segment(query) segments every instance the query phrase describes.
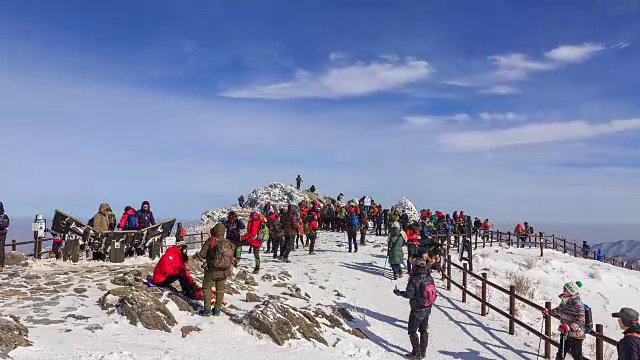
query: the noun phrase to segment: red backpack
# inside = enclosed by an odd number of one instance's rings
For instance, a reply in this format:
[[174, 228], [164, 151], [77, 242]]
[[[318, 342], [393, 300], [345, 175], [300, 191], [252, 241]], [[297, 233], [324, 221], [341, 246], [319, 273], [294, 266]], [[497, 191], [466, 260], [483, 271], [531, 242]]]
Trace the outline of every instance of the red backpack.
[[433, 305], [434, 304], [437, 297], [437, 292], [436, 287], [434, 283], [430, 283], [426, 285], [424, 289], [425, 307], [429, 307]]

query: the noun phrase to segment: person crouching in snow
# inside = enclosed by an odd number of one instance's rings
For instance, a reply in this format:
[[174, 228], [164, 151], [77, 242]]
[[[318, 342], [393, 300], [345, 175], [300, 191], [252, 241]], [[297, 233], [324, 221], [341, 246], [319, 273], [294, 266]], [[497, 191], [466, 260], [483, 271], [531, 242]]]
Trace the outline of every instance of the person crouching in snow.
[[389, 261], [393, 274], [393, 279], [395, 280], [403, 277], [402, 267], [401, 266], [403, 262], [404, 258], [404, 253], [403, 249], [406, 241], [407, 240], [406, 235], [403, 231], [400, 230], [400, 224], [396, 222], [391, 225], [390, 234], [388, 238], [388, 249], [387, 256], [389, 257]]
[[579, 280], [575, 282], [569, 282], [564, 285], [563, 292], [559, 297], [561, 298], [561, 304], [557, 307], [549, 311], [543, 308], [542, 313], [545, 315], [550, 315], [559, 318], [561, 322], [560, 329], [564, 337], [566, 336], [563, 349], [558, 349], [556, 359], [565, 359], [566, 354], [570, 353], [574, 359], [582, 359], [582, 345], [585, 338], [585, 306], [582, 302], [579, 295], [579, 289], [583, 286]]
[[247, 241], [249, 244], [254, 255], [255, 261], [255, 265], [253, 273], [258, 275], [260, 268], [260, 257], [259, 252], [263, 242], [259, 240], [258, 237], [262, 224], [266, 222], [262, 216], [262, 215], [256, 212], [252, 212], [247, 227], [247, 232], [243, 237], [242, 235], [241, 241]]
[[152, 282], [157, 286], [164, 287], [170, 287], [175, 281], [179, 281], [183, 294], [189, 298], [196, 299], [196, 293], [201, 290], [194, 282], [186, 267], [188, 259], [187, 251], [188, 247], [184, 241], [179, 241], [173, 246], [169, 247], [159, 260], [154, 269]]
[[[396, 288], [393, 294], [410, 299], [410, 314], [408, 324], [408, 331], [412, 347], [412, 352], [406, 355], [408, 359], [424, 359], [426, 356], [426, 351], [428, 344], [428, 322], [432, 306], [436, 300], [437, 294], [436, 287], [427, 267], [427, 263], [424, 259], [419, 259], [414, 262], [415, 269], [408, 282], [406, 291], [401, 291]], [[420, 334], [418, 338], [418, 330]]]

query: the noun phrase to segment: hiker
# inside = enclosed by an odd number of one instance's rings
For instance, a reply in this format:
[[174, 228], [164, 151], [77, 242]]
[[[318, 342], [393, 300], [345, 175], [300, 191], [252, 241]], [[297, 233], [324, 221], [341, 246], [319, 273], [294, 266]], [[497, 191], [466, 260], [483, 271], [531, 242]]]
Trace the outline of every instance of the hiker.
[[225, 227], [226, 233], [226, 238], [238, 246], [235, 254], [237, 259], [240, 260], [242, 249], [240, 238], [241, 238], [240, 231], [245, 229], [245, 224], [238, 217], [237, 213], [234, 211], [230, 211], [227, 215], [227, 219], [222, 223]]
[[188, 248], [187, 244], [183, 241], [177, 241], [174, 246], [169, 247], [161, 257], [154, 269], [152, 279], [154, 285], [162, 287], [170, 287], [175, 281], [179, 281], [182, 292], [187, 298], [195, 299], [195, 295], [200, 289], [194, 282], [186, 267], [188, 260], [187, 252]]
[[368, 229], [369, 225], [368, 222], [368, 218], [366, 212], [362, 212], [360, 215], [359, 220], [361, 226], [360, 229], [360, 246], [366, 246], [366, 236]]
[[[233, 256], [237, 245], [225, 238], [225, 225], [222, 223], [218, 223], [210, 230], [211, 240], [204, 243], [201, 249], [198, 253], [198, 257], [204, 261], [203, 268], [205, 272], [203, 280], [203, 291], [204, 309], [202, 313], [203, 316], [219, 316], [224, 301], [225, 287], [226, 279], [232, 275], [232, 270], [237, 264], [238, 259]], [[212, 312], [212, 294], [211, 290], [215, 287], [215, 305]]]
[[623, 331], [624, 336], [618, 343], [617, 352], [618, 350], [618, 360], [640, 360], [640, 334], [639, 313], [631, 308], [622, 308], [619, 312], [611, 314], [613, 317], [618, 319], [619, 326]]
[[402, 225], [402, 230], [406, 230], [408, 228], [410, 220], [408, 215], [405, 210], [402, 210], [402, 213], [400, 217], [400, 221]]
[[301, 184], [303, 181], [303, 180], [299, 174], [296, 179], [296, 187], [299, 191], [300, 190]]
[[517, 224], [516, 228], [514, 230], [514, 235], [521, 243], [522, 241], [522, 247], [526, 246], [524, 245], [527, 238], [527, 233], [526, 235], [525, 229], [522, 224]]
[[5, 258], [5, 246], [6, 238], [10, 224], [10, 219], [5, 213], [4, 207], [2, 202], [0, 202], [0, 272], [2, 272], [4, 268]]
[[258, 274], [260, 269], [260, 260], [259, 251], [262, 245], [262, 241], [258, 237], [261, 230], [262, 225], [266, 222], [261, 214], [254, 211], [250, 215], [250, 219], [247, 226], [247, 232], [241, 239], [241, 241], [245, 241], [249, 243], [251, 249], [254, 255], [255, 263], [253, 274]]
[[238, 201], [239, 207], [243, 208], [244, 207], [245, 199], [243, 195], [241, 195], [238, 199]]
[[110, 208], [108, 216], [109, 226], [108, 224], [109, 231], [114, 231], [116, 228], [117, 223], [116, 222], [116, 216]]
[[401, 265], [404, 259], [404, 253], [403, 249], [407, 239], [405, 233], [400, 230], [400, 224], [396, 222], [392, 224], [388, 238], [387, 242], [388, 246], [387, 255], [389, 259], [389, 263], [393, 273], [393, 279], [396, 280], [403, 277], [403, 274]]
[[144, 201], [141, 206], [140, 211], [139, 209], [137, 213], [138, 219], [138, 229], [140, 230], [156, 225], [156, 222], [153, 213], [150, 208], [150, 204], [148, 201]]
[[[410, 340], [412, 347], [412, 352], [406, 355], [408, 359], [424, 359], [426, 356], [426, 351], [428, 344], [428, 322], [432, 306], [436, 299], [437, 295], [435, 284], [427, 268], [427, 262], [423, 259], [417, 259], [414, 264], [416, 268], [414, 272], [410, 277], [405, 291], [401, 291], [396, 288], [394, 292], [395, 295], [410, 299], [410, 314], [408, 324], [408, 331]], [[417, 336], [419, 331], [420, 337]]]
[[580, 298], [579, 291], [582, 286], [580, 281], [566, 283], [563, 288], [563, 293], [559, 296], [561, 300], [561, 304], [557, 307], [549, 311], [546, 309], [542, 309], [543, 315], [550, 315], [559, 318], [561, 322], [560, 328], [561, 334], [564, 339], [564, 347], [558, 349], [556, 359], [565, 359], [566, 354], [570, 353], [574, 359], [582, 359], [582, 347], [585, 336], [585, 306]]
[[329, 230], [334, 231], [335, 231], [334, 221], [334, 217], [335, 211], [333, 205], [330, 203], [324, 208], [322, 218], [323, 218], [322, 223], [323, 221], [323, 229], [329, 231]]
[[339, 204], [342, 205], [342, 201], [344, 197], [344, 194], [342, 193], [340, 193], [337, 197], [336, 199]]
[[316, 189], [315, 185], [312, 184], [309, 190], [311, 193], [315, 193]]
[[375, 235], [378, 236], [382, 236], [383, 232], [382, 231], [385, 218], [385, 216], [384, 212], [381, 207], [382, 206], [379, 206], [379, 210], [374, 219], [375, 223]]
[[312, 212], [310, 221], [308, 224], [308, 230], [307, 237], [309, 245], [308, 244], [309, 250], [309, 255], [315, 255], [315, 245], [317, 237], [317, 231], [318, 227], [317, 216], [315, 212]]
[[187, 235], [186, 230], [181, 222], [179, 222], [178, 224], [177, 222], [176, 237], [176, 242], [180, 241], [184, 241], [186, 236]]
[[358, 220], [358, 216], [356, 215], [355, 208], [350, 208], [346, 219], [347, 223], [348, 251], [351, 254], [353, 245], [354, 249], [353, 253], [358, 251], [357, 233], [360, 229], [360, 225]]
[[269, 230], [270, 235], [267, 241], [267, 253], [273, 253], [273, 258], [277, 258], [278, 256], [280, 242], [282, 241], [282, 237], [281, 218], [279, 213], [276, 212], [267, 218], [267, 226]]
[[304, 223], [306, 219], [307, 215], [306, 216], [306, 211], [303, 212], [301, 208], [301, 212], [300, 216], [296, 220], [297, 225], [297, 229], [295, 245], [295, 249], [299, 249], [299, 243], [302, 243], [304, 248]]
[[290, 262], [289, 257], [290, 253], [293, 248], [295, 239], [298, 229], [296, 214], [296, 209], [295, 205], [290, 204], [287, 212], [283, 215], [281, 220], [282, 224], [283, 240], [280, 246], [281, 249], [279, 258], [281, 261], [289, 263]]
[[597, 261], [604, 262], [605, 258], [604, 250], [601, 246], [597, 251]]
[[480, 230], [482, 226], [482, 221], [477, 217], [474, 218], [473, 229], [473, 234], [476, 235], [476, 238], [479, 234]]
[[136, 212], [132, 206], [126, 206], [117, 227], [122, 230], [128, 231], [133, 230], [138, 230], [138, 221]]
[[587, 259], [589, 258], [590, 248], [586, 241], [583, 241], [582, 248], [582, 253], [584, 258]]
[[407, 241], [408, 254], [407, 265], [407, 271], [411, 271], [412, 265], [409, 259], [414, 256], [417, 251], [420, 244], [420, 240], [419, 227], [418, 223], [414, 223], [405, 230], [406, 237]]
[[109, 232], [109, 213], [111, 210], [109, 203], [102, 203], [99, 208], [98, 212], [92, 219], [92, 226], [95, 231], [100, 232]]
[[267, 217], [274, 213], [275, 211], [275, 209], [270, 202], [271, 201], [267, 201], [263, 207], [262, 207], [261, 211], [264, 216]]

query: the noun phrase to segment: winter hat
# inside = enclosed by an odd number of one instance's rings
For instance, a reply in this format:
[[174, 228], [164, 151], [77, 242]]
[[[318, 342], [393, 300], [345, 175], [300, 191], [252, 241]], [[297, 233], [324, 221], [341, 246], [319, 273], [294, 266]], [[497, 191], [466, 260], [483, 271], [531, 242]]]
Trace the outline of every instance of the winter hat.
[[416, 260], [415, 259], [414, 265], [417, 267], [423, 267], [423, 268], [427, 266], [426, 261], [424, 259], [420, 258]]
[[564, 285], [564, 289], [572, 296], [578, 295], [579, 291], [579, 290], [582, 286], [582, 282], [580, 281], [576, 281], [574, 282], [568, 282]]
[[4, 214], [4, 207], [2, 202], [0, 202], [0, 215]]
[[622, 308], [619, 312], [615, 313], [612, 314], [612, 317], [621, 319], [622, 322], [624, 326], [629, 327], [633, 326], [634, 325], [638, 322], [639, 317], [639, 313], [636, 311], [630, 308]]

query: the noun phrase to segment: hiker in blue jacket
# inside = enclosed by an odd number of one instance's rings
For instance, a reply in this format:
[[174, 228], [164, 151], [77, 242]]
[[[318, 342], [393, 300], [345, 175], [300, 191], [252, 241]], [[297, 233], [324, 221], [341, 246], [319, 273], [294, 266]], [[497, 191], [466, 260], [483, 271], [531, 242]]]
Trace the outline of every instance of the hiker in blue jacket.
[[605, 260], [605, 256], [603, 248], [599, 248], [597, 254], [597, 260], [601, 262], [603, 262]]
[[360, 230], [360, 225], [359, 221], [358, 216], [355, 212], [355, 208], [351, 207], [348, 211], [347, 218], [347, 229], [349, 253], [353, 252], [352, 251], [352, 245], [354, 249], [353, 253], [358, 251], [358, 246], [357, 235]]

